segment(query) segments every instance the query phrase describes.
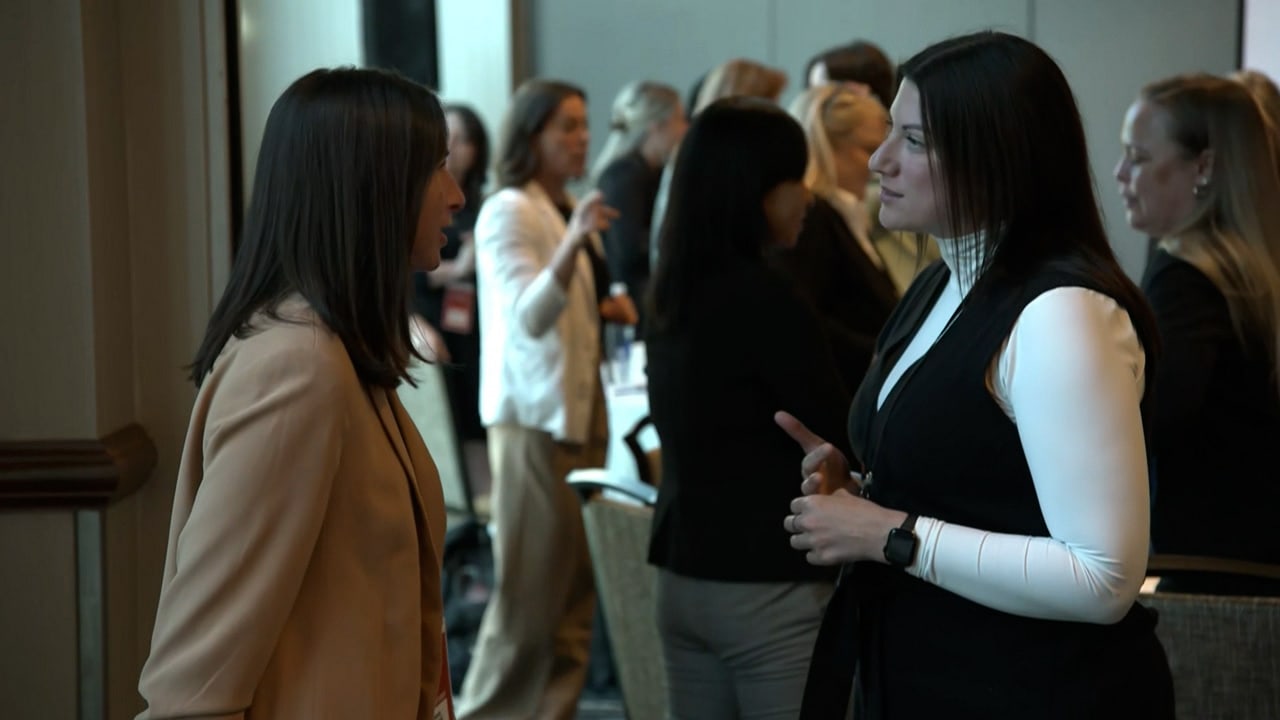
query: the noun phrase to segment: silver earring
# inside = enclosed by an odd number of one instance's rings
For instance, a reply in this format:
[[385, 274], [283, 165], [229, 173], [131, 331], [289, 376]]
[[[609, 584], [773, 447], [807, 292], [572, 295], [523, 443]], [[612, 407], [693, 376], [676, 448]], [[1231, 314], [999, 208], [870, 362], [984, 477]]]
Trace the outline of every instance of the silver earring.
[[1193, 195], [1197, 198], [1204, 198], [1208, 193], [1209, 183], [1208, 178], [1198, 178], [1193, 188]]

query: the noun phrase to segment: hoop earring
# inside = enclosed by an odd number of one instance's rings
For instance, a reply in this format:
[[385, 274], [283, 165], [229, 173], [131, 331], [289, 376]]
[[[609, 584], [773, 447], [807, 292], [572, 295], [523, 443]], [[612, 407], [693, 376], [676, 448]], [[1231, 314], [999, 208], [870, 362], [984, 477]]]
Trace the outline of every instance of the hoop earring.
[[1193, 195], [1197, 198], [1203, 198], [1208, 194], [1209, 186], [1209, 181], [1205, 178], [1198, 179], [1193, 187]]

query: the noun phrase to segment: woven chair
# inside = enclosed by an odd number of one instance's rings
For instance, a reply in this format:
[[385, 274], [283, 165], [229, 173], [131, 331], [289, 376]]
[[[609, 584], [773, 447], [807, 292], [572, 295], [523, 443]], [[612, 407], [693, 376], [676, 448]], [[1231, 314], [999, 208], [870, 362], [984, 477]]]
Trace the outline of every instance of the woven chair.
[[[1280, 717], [1280, 598], [1169, 593], [1158, 591], [1139, 600], [1159, 613], [1156, 631], [1167, 653], [1173, 676], [1177, 717], [1192, 720], [1274, 720]], [[1269, 577], [1280, 577], [1280, 567], [1255, 565], [1252, 569], [1235, 561], [1155, 555], [1148, 568], [1153, 575], [1172, 570], [1220, 571]]]
[[[663, 720], [666, 715], [666, 685], [661, 643], [656, 624], [656, 569], [646, 562], [653, 510], [651, 504], [656, 493], [652, 487], [632, 481], [611, 482], [600, 468], [570, 472], [568, 482], [583, 496], [583, 517], [600, 599], [612, 646], [628, 720]], [[619, 494], [632, 498], [632, 502], [609, 499]]]

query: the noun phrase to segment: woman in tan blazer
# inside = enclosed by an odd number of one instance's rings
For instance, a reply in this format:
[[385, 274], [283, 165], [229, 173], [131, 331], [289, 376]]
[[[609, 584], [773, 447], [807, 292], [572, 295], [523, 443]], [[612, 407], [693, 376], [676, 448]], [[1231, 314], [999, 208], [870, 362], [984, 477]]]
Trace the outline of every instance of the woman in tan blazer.
[[178, 476], [163, 581], [150, 653], [139, 683], [149, 718], [429, 718], [450, 710], [439, 581], [445, 517], [436, 467], [394, 392], [414, 355], [406, 311], [411, 269], [430, 270], [440, 263], [441, 230], [463, 203], [462, 193], [443, 167], [446, 126], [438, 100], [427, 90], [389, 72], [319, 69], [294, 82], [274, 105], [267, 122], [242, 244], [191, 370], [198, 391]]

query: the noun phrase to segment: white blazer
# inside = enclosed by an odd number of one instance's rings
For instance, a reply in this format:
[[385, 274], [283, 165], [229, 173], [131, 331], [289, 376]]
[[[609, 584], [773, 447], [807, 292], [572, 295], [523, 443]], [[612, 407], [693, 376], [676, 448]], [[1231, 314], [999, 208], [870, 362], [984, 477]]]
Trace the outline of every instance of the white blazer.
[[[579, 253], [568, 289], [559, 287], [549, 263], [568, 230], [563, 217], [538, 182], [532, 180], [520, 188], [504, 188], [485, 201], [474, 229], [481, 343], [480, 414], [484, 425], [511, 423], [548, 432], [559, 441], [586, 443], [599, 370], [600, 323], [593, 269], [587, 253]], [[600, 250], [598, 235], [591, 239]]]

